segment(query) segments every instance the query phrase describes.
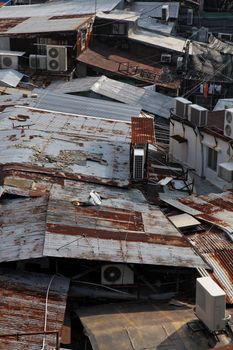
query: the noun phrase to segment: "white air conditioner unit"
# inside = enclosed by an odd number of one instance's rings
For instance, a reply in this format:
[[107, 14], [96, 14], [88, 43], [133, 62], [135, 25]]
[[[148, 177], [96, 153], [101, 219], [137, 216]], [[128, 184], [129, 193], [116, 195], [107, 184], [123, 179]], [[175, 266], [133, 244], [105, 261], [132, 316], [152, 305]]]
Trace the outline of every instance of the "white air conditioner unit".
[[233, 162], [227, 162], [225, 163], [220, 163], [218, 167], [218, 176], [229, 183], [233, 181]]
[[195, 104], [193, 104], [188, 107], [188, 119], [191, 123], [195, 125], [195, 126], [202, 127], [207, 125], [207, 121], [208, 111], [207, 109]]
[[17, 71], [18, 67], [18, 56], [6, 55], [2, 55], [4, 56], [0, 56], [0, 60], [1, 68], [4, 69], [16, 69]]
[[193, 9], [188, 9], [187, 12], [187, 25], [191, 26], [192, 24], [193, 26]]
[[178, 98], [174, 98], [174, 114], [179, 117], [186, 119], [187, 119], [188, 113], [188, 105], [189, 107], [192, 103], [192, 102], [186, 99], [181, 97], [176, 97]]
[[35, 69], [42, 70], [46, 70], [47, 68], [47, 56], [45, 55], [37, 55], [33, 54], [29, 56], [29, 64], [30, 68]]
[[212, 332], [224, 329], [226, 324], [225, 317], [225, 310], [226, 306], [225, 293], [218, 285], [218, 284], [213, 281], [211, 277], [200, 277], [202, 278], [197, 278], [196, 283], [196, 314], [199, 319], [203, 322], [208, 329]]
[[181, 56], [180, 55], [177, 59], [177, 71], [179, 71], [179, 72], [183, 70], [183, 64], [184, 58]]
[[127, 265], [115, 264], [110, 264], [108, 265], [103, 265], [101, 269], [101, 284], [108, 285], [112, 285], [133, 284], [134, 282], [134, 273]]
[[55, 71], [59, 72], [66, 71], [67, 69], [67, 48], [64, 46], [47, 45], [47, 70], [50, 71]]
[[232, 139], [233, 139], [233, 108], [229, 109], [227, 109], [225, 110], [224, 127], [224, 135]]
[[145, 153], [144, 149], [140, 149], [136, 148], [135, 150], [134, 148], [133, 161], [133, 179], [136, 180], [143, 180], [144, 178], [144, 173], [145, 157]]
[[170, 55], [172, 54], [162, 54], [161, 57], [161, 62], [164, 63], [171, 63], [172, 56]]
[[232, 37], [232, 35], [228, 33], [218, 33], [218, 38], [222, 40], [231, 41]]
[[169, 5], [163, 5], [161, 11], [161, 20], [167, 22], [169, 19]]

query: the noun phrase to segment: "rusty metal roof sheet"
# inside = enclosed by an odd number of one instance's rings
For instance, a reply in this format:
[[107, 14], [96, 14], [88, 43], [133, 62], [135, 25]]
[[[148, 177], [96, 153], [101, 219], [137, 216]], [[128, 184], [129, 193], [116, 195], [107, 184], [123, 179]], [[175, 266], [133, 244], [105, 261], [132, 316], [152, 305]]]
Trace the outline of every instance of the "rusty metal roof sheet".
[[[208, 343], [209, 339], [204, 332], [198, 332], [198, 336], [187, 327], [187, 322], [198, 320], [197, 319], [191, 307], [176, 307], [162, 304], [148, 303], [121, 303], [82, 308], [76, 311], [85, 329], [86, 333], [90, 340], [93, 350], [101, 349], [102, 350], [120, 350], [142, 349], [187, 350], [205, 350], [209, 349]], [[221, 343], [217, 343], [216, 347], [230, 341], [226, 336], [221, 339]]]
[[0, 262], [13, 261], [41, 257], [43, 256], [44, 238], [46, 214], [47, 210], [47, 197], [40, 197], [38, 198], [20, 198], [12, 200], [1, 199], [0, 208], [0, 238], [1, 242], [0, 249]]
[[162, 197], [162, 200], [171, 205], [200, 219], [213, 224], [225, 230], [231, 234], [233, 234], [233, 191], [231, 190], [221, 193], [214, 193], [206, 195], [198, 196], [190, 196], [176, 200], [171, 199]]
[[[46, 299], [46, 295], [49, 284], [51, 282], [48, 295], [47, 304], [48, 315], [47, 320], [47, 331], [61, 331], [64, 319], [67, 295], [69, 287], [69, 280], [63, 277], [32, 273], [12, 272], [0, 269], [0, 302], [1, 306], [0, 321], [0, 335], [18, 333], [39, 332], [44, 331]], [[0, 337], [0, 349], [15, 350], [29, 350], [42, 348], [43, 340], [43, 335], [36, 335], [32, 336], [20, 336], [17, 341], [17, 337]], [[55, 335], [46, 336], [46, 345], [55, 348]]]
[[0, 155], [0, 165], [15, 168], [23, 168], [29, 172], [38, 172], [87, 181], [97, 182], [120, 186], [128, 186], [130, 177], [129, 163], [130, 145], [130, 123], [119, 121], [107, 120], [96, 118], [42, 111], [17, 107], [17, 108], [6, 109], [0, 116], [3, 118], [0, 122], [0, 137], [2, 141], [2, 151]]
[[154, 119], [152, 118], [147, 118], [133, 117], [132, 119], [131, 117], [132, 124], [131, 122], [132, 143], [135, 144], [155, 144], [155, 132]]
[[[100, 260], [174, 266], [199, 267], [207, 266], [203, 261], [192, 249], [188, 242], [168, 220], [159, 208], [148, 205], [140, 191], [136, 190], [119, 189], [107, 186], [85, 183], [66, 181], [64, 187], [54, 184], [50, 193], [44, 249], [43, 254], [47, 256], [77, 258], [81, 258], [93, 260]], [[96, 191], [101, 197], [101, 205], [93, 206], [81, 205], [88, 202], [89, 195], [92, 190]]]
[[213, 271], [210, 275], [214, 278], [225, 292], [226, 294], [226, 298], [228, 303], [233, 304], [233, 287], [232, 289], [233, 281], [233, 245], [229, 238], [222, 232], [216, 232], [212, 229], [208, 231], [203, 233], [190, 234], [187, 236], [190, 242], [205, 260], [212, 267]]

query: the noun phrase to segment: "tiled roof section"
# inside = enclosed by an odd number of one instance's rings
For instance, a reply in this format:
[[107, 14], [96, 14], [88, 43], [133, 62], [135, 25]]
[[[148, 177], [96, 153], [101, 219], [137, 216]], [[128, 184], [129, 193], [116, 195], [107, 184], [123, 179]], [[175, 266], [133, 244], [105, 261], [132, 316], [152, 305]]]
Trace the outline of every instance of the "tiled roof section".
[[131, 118], [132, 124], [132, 143], [135, 144], [154, 144], [155, 142], [155, 138], [154, 119], [152, 118], [147, 118], [133, 117]]

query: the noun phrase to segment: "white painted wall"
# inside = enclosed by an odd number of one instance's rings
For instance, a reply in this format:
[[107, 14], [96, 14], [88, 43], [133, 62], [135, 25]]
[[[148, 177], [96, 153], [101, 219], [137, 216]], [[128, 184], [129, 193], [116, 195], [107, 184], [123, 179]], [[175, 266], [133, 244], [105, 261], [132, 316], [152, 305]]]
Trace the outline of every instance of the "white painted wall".
[[[208, 167], [208, 147], [215, 148], [218, 152], [217, 164], [233, 161], [233, 151], [228, 142], [218, 137], [215, 140], [214, 136], [202, 131], [200, 135], [199, 130], [172, 119], [170, 125], [170, 136], [175, 135], [179, 135], [187, 139], [187, 143], [179, 143], [170, 137], [170, 144], [169, 151], [171, 159], [180, 163], [189, 168], [195, 169], [196, 174], [204, 177], [210, 182], [222, 190], [233, 188], [233, 184], [225, 181], [218, 177], [218, 173], [209, 168]], [[217, 140], [217, 146], [215, 145]]]

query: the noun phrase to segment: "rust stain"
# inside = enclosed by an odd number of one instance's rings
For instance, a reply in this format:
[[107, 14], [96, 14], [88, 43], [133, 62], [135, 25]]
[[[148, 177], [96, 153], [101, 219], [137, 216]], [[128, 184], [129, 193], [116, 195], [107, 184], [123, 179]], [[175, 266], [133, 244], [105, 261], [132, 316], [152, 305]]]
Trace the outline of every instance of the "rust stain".
[[155, 144], [155, 133], [154, 122], [153, 118], [147, 118], [133, 117], [131, 118], [132, 124], [131, 123], [132, 137], [132, 143], [135, 144]]
[[7, 32], [8, 30], [13, 28], [19, 24], [29, 19], [29, 17], [25, 18], [9, 18], [1, 19], [0, 22], [0, 32]]
[[111, 231], [87, 228], [76, 226], [63, 225], [55, 224], [47, 224], [47, 229], [48, 233], [54, 234], [52, 233], [70, 236], [79, 236], [95, 238], [110, 240], [132, 242], [138, 242], [154, 244], [168, 245], [180, 247], [191, 247], [188, 241], [187, 241], [182, 237], [170, 236], [166, 236], [158, 234], [141, 232], [133, 232], [125, 231], [125, 232], [117, 230], [118, 231]]

